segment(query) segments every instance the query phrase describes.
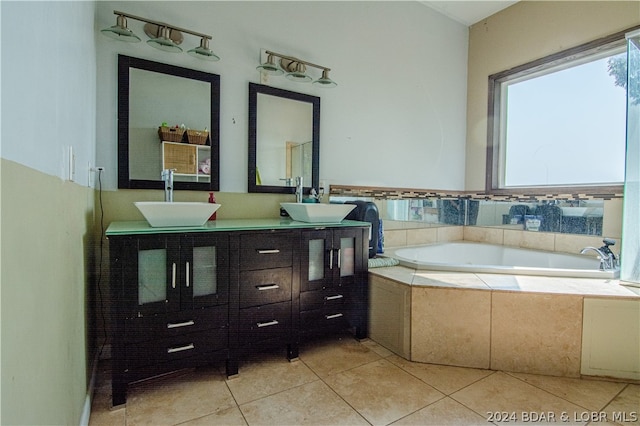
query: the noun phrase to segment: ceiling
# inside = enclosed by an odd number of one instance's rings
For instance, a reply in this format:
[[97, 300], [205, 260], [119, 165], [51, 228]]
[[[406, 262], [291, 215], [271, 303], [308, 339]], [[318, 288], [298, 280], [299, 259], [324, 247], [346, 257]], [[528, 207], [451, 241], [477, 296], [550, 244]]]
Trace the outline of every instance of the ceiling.
[[493, 1], [475, 0], [460, 1], [456, 0], [438, 0], [434, 1], [420, 1], [420, 2], [457, 21], [467, 26], [469, 26], [506, 8], [516, 3], [519, 0], [497, 0]]

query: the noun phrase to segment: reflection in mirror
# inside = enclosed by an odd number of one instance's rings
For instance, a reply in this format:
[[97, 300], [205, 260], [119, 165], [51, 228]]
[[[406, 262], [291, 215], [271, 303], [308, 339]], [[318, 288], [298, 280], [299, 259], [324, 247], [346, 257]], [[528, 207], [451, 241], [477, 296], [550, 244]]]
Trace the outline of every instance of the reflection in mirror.
[[[208, 129], [210, 118], [210, 103], [208, 97], [201, 94], [207, 93], [209, 84], [205, 82], [134, 68], [130, 68], [129, 155], [130, 179], [156, 180], [164, 168], [178, 168], [174, 174], [174, 181], [187, 180], [210, 182], [210, 175], [202, 172], [202, 165], [210, 161], [210, 145], [192, 146], [183, 145], [181, 141], [170, 141], [159, 138], [158, 127], [170, 117], [172, 121], [166, 123], [171, 127], [183, 125], [191, 129]], [[187, 161], [180, 162], [180, 157], [184, 157]], [[165, 118], [158, 123], [159, 116]], [[165, 101], [172, 98], [172, 102]], [[158, 150], [160, 142], [162, 146]]]
[[258, 93], [257, 98], [257, 138], [259, 142], [256, 146], [256, 185], [291, 186], [295, 185], [295, 177], [302, 176], [305, 182], [311, 182], [312, 176], [312, 136], [313, 104], [266, 94]]
[[119, 95], [118, 116], [119, 188], [164, 188], [160, 177], [162, 169], [174, 169], [174, 189], [219, 190], [219, 76], [189, 69], [119, 55]]
[[[385, 220], [385, 229], [405, 229], [451, 225], [468, 225], [545, 232], [552, 232], [602, 236], [604, 202], [600, 200], [578, 201], [518, 202], [483, 200], [472, 200], [465, 198], [433, 199], [398, 199], [376, 200], [381, 219]], [[339, 202], [354, 199], [343, 197], [331, 197], [331, 202]]]
[[256, 84], [250, 83], [249, 92], [249, 157], [248, 192], [295, 193], [295, 177], [302, 176], [306, 191], [313, 187], [317, 189], [319, 181], [319, 138], [320, 98], [312, 96]]

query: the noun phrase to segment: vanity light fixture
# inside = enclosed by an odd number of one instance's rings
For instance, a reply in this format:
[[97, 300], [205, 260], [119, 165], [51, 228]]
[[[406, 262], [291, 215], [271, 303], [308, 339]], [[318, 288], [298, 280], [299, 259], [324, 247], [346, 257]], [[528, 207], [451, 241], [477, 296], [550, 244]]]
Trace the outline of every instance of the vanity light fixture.
[[184, 50], [179, 46], [183, 40], [183, 33], [190, 34], [201, 38], [199, 46], [192, 49], [186, 53], [201, 60], [216, 61], [220, 59], [209, 47], [209, 41], [213, 38], [209, 35], [174, 26], [118, 11], [114, 10], [114, 14], [117, 15], [117, 22], [114, 26], [101, 30], [103, 34], [109, 37], [120, 41], [131, 42], [139, 42], [141, 39], [127, 27], [127, 18], [137, 20], [145, 23], [144, 28], [145, 33], [150, 39], [146, 42], [151, 46], [162, 51], [178, 53]]
[[[293, 81], [300, 82], [309, 82], [314, 79], [307, 74], [307, 66], [322, 70], [322, 77], [312, 82], [314, 85], [325, 88], [332, 88], [338, 86], [335, 82], [329, 78], [328, 74], [331, 69], [324, 66], [315, 64], [293, 57], [266, 50], [265, 52], [267, 56], [267, 61], [258, 66], [256, 69], [263, 73], [271, 75], [281, 75], [286, 72], [286, 78]], [[274, 57], [279, 57], [279, 66], [275, 63]]]

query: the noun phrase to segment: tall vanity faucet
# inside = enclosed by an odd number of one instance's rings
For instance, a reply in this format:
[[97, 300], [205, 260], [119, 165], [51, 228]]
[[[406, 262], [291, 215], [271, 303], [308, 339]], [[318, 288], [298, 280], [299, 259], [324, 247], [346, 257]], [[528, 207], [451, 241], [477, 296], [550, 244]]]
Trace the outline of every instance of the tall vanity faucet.
[[164, 187], [164, 202], [173, 202], [173, 183], [174, 173], [176, 169], [164, 169], [161, 174], [161, 177], [165, 184]]
[[296, 200], [297, 204], [302, 202], [303, 194], [303, 178], [302, 176], [298, 176], [294, 179], [296, 179], [296, 188], [295, 192], [296, 196]]

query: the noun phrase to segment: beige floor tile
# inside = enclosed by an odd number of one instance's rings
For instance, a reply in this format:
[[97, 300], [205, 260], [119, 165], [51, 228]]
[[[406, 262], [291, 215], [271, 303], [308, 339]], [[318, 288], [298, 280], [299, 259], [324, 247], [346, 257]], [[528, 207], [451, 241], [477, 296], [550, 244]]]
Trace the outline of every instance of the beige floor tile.
[[366, 420], [375, 425], [386, 425], [420, 409], [444, 396], [442, 393], [409, 374], [385, 359], [381, 359], [362, 366], [330, 376], [324, 379], [327, 384], [351, 406], [355, 408]]
[[340, 425], [364, 425], [368, 424], [361, 416], [323, 382], [317, 379], [317, 381], [239, 406], [249, 425]]
[[587, 409], [593, 411], [600, 411], [627, 385], [623, 383], [619, 383], [597, 380], [584, 380], [560, 377], [533, 375], [521, 373], [509, 373], [512, 375], [526, 382]]
[[208, 415], [235, 405], [235, 401], [225, 383], [224, 378], [216, 369], [199, 369], [180, 376], [154, 380], [129, 389], [126, 407], [126, 422], [127, 426], [142, 424], [165, 425], [169, 424], [173, 425]]
[[124, 406], [121, 406], [117, 409], [111, 409], [111, 395], [110, 388], [104, 387], [100, 387], [95, 393], [92, 402], [91, 412], [89, 422], [89, 426], [124, 426], [126, 412]]
[[301, 345], [299, 358], [320, 377], [324, 377], [362, 365], [381, 358], [377, 353], [348, 335], [341, 335], [343, 336], [327, 338], [315, 341], [311, 344]]
[[240, 410], [237, 406], [230, 406], [232, 407], [223, 408], [209, 415], [185, 422], [180, 424], [180, 426], [210, 426], [214, 425], [235, 426], [246, 426], [247, 424]]
[[604, 410], [607, 414], [608, 419], [618, 424], [629, 425], [640, 425], [640, 385], [629, 384], [611, 403], [606, 406]]
[[[514, 421], [528, 423], [526, 416], [539, 416], [550, 413], [553, 418], [552, 423], [568, 424], [581, 422], [574, 422], [574, 417], [587, 410], [509, 375], [501, 372], [497, 372], [451, 395], [452, 398], [476, 412], [484, 416], [490, 421], [501, 423]], [[491, 413], [499, 413], [507, 419], [491, 418]], [[567, 414], [564, 422], [563, 414]]]
[[374, 341], [370, 339], [367, 339], [360, 342], [362, 345], [368, 348], [380, 356], [384, 358], [393, 355], [393, 352], [392, 352]]
[[404, 370], [445, 394], [449, 395], [495, 372], [491, 370], [476, 369], [414, 362], [409, 361], [399, 356], [394, 355], [386, 359]]
[[486, 425], [487, 421], [485, 417], [481, 416], [468, 408], [448, 397], [447, 397], [393, 423], [393, 425], [414, 425], [418, 426], [439, 425]]
[[305, 364], [299, 361], [291, 362], [279, 354], [261, 354], [262, 358], [255, 358], [251, 361], [241, 363], [239, 367], [239, 373], [237, 377], [227, 380], [227, 384], [238, 404], [242, 404], [317, 380], [318, 378]]

